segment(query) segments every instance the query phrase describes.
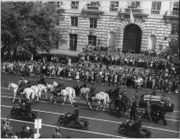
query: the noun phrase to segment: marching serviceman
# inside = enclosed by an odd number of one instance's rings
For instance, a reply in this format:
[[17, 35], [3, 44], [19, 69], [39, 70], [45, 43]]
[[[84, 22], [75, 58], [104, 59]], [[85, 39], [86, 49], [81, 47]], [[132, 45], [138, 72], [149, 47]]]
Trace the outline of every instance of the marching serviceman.
[[133, 99], [133, 101], [131, 105], [130, 112], [130, 120], [134, 120], [135, 121], [136, 120], [137, 106], [137, 99], [136, 101], [135, 97], [131, 98]]

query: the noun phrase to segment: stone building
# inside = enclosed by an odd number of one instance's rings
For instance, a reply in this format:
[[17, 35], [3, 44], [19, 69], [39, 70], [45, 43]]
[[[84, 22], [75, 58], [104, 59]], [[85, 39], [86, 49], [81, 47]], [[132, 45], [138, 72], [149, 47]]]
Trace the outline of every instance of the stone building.
[[140, 0], [136, 1], [132, 0], [63, 0], [60, 2], [58, 2], [60, 8], [64, 10], [63, 14], [63, 18], [60, 19], [57, 25], [60, 29], [66, 42], [62, 44], [58, 41], [58, 49], [50, 51], [53, 53], [60, 53], [72, 55], [76, 55], [82, 51], [86, 47], [106, 48], [112, 51], [124, 51], [139, 52], [147, 50], [160, 51], [168, 47], [170, 39], [178, 37], [179, 31], [179, 0]]

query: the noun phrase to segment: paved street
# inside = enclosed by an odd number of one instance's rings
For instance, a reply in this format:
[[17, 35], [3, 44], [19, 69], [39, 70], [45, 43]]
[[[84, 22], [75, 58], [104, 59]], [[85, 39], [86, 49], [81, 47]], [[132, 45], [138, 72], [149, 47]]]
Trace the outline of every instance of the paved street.
[[[90, 126], [88, 130], [82, 130], [62, 128], [62, 133], [63, 137], [95, 138], [105, 138], [118, 137], [122, 137], [117, 131], [120, 123], [126, 121], [129, 114], [126, 115], [120, 118], [114, 116], [108, 113], [108, 108], [106, 112], [96, 111], [89, 110], [84, 103], [83, 100], [78, 100], [78, 105], [80, 105], [80, 118], [85, 118], [90, 122]], [[152, 132], [152, 137], [157, 138], [178, 138], [179, 134], [179, 122], [180, 116], [178, 99], [179, 101], [179, 94], [168, 94], [171, 102], [175, 103], [175, 111], [172, 113], [167, 113], [166, 116], [167, 122], [167, 126], [164, 126], [161, 122], [158, 124], [150, 123], [143, 119], [143, 126], [151, 130]], [[32, 105], [32, 109], [38, 112], [38, 116], [42, 119], [43, 126], [40, 132], [43, 137], [51, 137], [54, 131], [54, 127], [56, 127], [56, 123], [59, 115], [61, 115], [69, 111], [73, 110], [72, 106], [68, 105], [60, 106], [60, 104], [53, 104], [43, 101]], [[19, 77], [12, 75], [8, 75], [2, 74], [1, 81], [2, 81], [1, 86], [1, 115], [3, 119], [9, 117], [11, 107], [14, 105], [11, 103], [13, 95], [12, 91], [8, 90], [7, 87], [9, 81], [17, 83]], [[14, 131], [20, 131], [23, 125], [29, 125], [33, 129], [33, 123], [16, 120], [11, 119], [11, 124], [14, 128]], [[76, 83], [75, 81], [67, 81], [63, 80], [64, 83], [69, 86], [73, 86], [76, 84], [83, 84], [80, 82]], [[130, 98], [133, 96], [135, 91], [132, 89], [128, 89], [127, 94]], [[106, 86], [96, 85], [97, 90], [105, 90], [109, 88]], [[51, 83], [53, 79], [46, 79], [47, 82]], [[142, 93], [145, 91], [141, 90], [138, 92]]]

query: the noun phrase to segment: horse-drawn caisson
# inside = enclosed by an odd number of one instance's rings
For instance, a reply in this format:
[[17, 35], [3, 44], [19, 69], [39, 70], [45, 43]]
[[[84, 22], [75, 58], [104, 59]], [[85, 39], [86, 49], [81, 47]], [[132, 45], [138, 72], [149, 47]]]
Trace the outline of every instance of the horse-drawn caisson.
[[[165, 95], [160, 96], [148, 94], [145, 95], [142, 95], [140, 100], [138, 104], [139, 104], [138, 110], [139, 114], [143, 116], [143, 117], [147, 119], [148, 117], [146, 109], [147, 107], [147, 101], [151, 102], [150, 103], [151, 115], [152, 119], [154, 122], [156, 121], [158, 117], [158, 113], [164, 112], [163, 113], [169, 112], [173, 112], [174, 108], [174, 104], [169, 102], [169, 98], [165, 97]], [[130, 101], [128, 97], [123, 94], [123, 93], [119, 95], [118, 90], [116, 89], [107, 93], [111, 94], [110, 95], [111, 101], [109, 107], [110, 112], [115, 115], [120, 116], [126, 112], [130, 107]]]
[[142, 116], [147, 119], [148, 118], [146, 110], [145, 110], [147, 105], [147, 101], [151, 102], [150, 103], [151, 114], [152, 120], [152, 121], [156, 122], [159, 113], [163, 113], [165, 114], [167, 112], [173, 112], [174, 108], [174, 104], [169, 102], [169, 100], [171, 100], [164, 95], [160, 96], [148, 94], [146, 95], [142, 95], [139, 103], [139, 108], [142, 110], [141, 113]]

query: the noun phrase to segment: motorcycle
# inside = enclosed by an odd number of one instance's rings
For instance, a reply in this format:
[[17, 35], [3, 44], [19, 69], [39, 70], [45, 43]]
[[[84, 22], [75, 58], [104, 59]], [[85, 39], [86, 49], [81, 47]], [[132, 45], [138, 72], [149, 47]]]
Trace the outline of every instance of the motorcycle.
[[137, 138], [150, 138], [152, 133], [148, 129], [144, 128], [141, 127], [141, 123], [139, 122], [137, 122], [133, 123], [133, 124], [128, 121], [128, 122], [120, 124], [119, 129], [118, 129], [120, 134], [121, 134], [128, 137]]
[[69, 120], [68, 116], [67, 115], [66, 113], [65, 115], [61, 115], [58, 119], [57, 124], [58, 126], [62, 126], [70, 128], [73, 128], [87, 130], [88, 129], [89, 123], [86, 119], [80, 119], [76, 121], [73, 121]]
[[11, 110], [10, 115], [11, 113], [11, 117], [16, 119], [28, 121], [35, 121], [33, 120], [37, 118], [37, 112], [34, 112], [32, 111], [28, 113], [26, 113], [22, 111], [21, 112], [21, 107], [14, 106]]

